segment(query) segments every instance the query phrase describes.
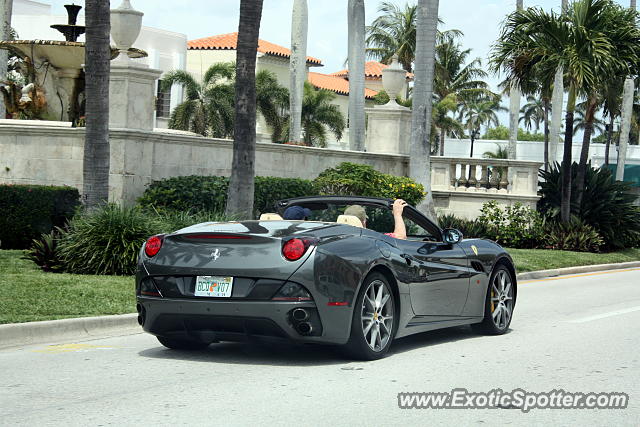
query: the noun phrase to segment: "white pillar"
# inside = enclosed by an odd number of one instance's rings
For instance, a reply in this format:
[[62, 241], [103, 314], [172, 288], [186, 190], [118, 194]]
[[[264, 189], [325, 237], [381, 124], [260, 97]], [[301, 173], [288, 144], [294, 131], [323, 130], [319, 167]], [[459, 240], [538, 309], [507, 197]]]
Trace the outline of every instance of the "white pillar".
[[161, 74], [160, 70], [150, 68], [144, 65], [137, 64], [132, 61], [113, 61], [111, 65], [109, 103], [109, 128], [124, 128], [128, 129], [152, 131], [155, 123], [155, 101], [157, 80]]

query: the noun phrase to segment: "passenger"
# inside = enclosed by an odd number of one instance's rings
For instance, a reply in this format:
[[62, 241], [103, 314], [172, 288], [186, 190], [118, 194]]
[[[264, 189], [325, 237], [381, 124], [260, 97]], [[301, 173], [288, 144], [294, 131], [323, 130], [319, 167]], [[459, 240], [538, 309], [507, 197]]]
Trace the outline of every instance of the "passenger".
[[[395, 224], [393, 233], [383, 233], [386, 235], [399, 239], [406, 240], [407, 238], [405, 223], [402, 216], [403, 210], [407, 203], [401, 199], [396, 199], [392, 206], [392, 210]], [[344, 214], [347, 215], [351, 215], [356, 217], [361, 221], [364, 228], [367, 228], [367, 221], [368, 217], [364, 208], [359, 205], [350, 205], [345, 209]]]
[[288, 220], [307, 220], [312, 214], [311, 210], [307, 208], [304, 208], [300, 206], [291, 206], [285, 210], [283, 215], [283, 219]]

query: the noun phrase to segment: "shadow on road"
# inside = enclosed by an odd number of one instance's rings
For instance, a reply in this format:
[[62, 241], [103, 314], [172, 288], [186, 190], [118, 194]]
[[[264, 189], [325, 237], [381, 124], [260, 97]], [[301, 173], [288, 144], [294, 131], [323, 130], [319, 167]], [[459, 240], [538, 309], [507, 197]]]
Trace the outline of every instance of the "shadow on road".
[[397, 339], [393, 343], [389, 353], [394, 354], [402, 353], [422, 348], [455, 342], [461, 340], [481, 337], [473, 331], [467, 326], [454, 327], [425, 332]]
[[[287, 366], [314, 366], [343, 364], [353, 361], [340, 352], [338, 347], [318, 345], [291, 345], [283, 343], [266, 344], [260, 343], [225, 343], [213, 344], [205, 350], [196, 351], [172, 350], [161, 346], [147, 349], [139, 352], [139, 356], [147, 358], [230, 364], [241, 364]], [[492, 337], [482, 337], [471, 331], [470, 327], [460, 326], [422, 333], [398, 339], [392, 345], [389, 356], [411, 351], [473, 338], [486, 339]]]
[[138, 352], [140, 356], [150, 358], [231, 364], [271, 365], [280, 366], [314, 366], [338, 364], [343, 364], [348, 361], [335, 347], [316, 345], [289, 345], [282, 343], [273, 344], [249, 343], [231, 343], [225, 342], [210, 345], [206, 350], [195, 351], [173, 350], [162, 347], [152, 348]]

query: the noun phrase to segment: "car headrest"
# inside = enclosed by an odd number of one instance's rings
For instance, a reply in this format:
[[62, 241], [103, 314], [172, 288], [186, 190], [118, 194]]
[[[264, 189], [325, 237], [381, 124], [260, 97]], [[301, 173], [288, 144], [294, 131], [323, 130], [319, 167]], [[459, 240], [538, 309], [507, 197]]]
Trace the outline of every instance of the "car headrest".
[[273, 213], [262, 213], [259, 219], [261, 221], [267, 221], [272, 220], [270, 221], [277, 220], [283, 220], [283, 219], [279, 214]]
[[356, 227], [363, 228], [363, 225], [361, 221], [358, 217], [351, 215], [339, 215], [336, 221], [337, 223], [342, 224], [350, 225]]

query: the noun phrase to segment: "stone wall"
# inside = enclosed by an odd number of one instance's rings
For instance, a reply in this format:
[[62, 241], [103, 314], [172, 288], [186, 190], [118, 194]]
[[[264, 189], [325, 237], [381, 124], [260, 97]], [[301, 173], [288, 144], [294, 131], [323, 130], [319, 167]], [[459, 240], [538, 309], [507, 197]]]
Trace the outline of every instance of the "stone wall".
[[[152, 181], [174, 176], [189, 175], [229, 175], [231, 170], [232, 152], [232, 142], [227, 140], [204, 138], [174, 131], [154, 132], [112, 129], [110, 134], [111, 150], [110, 200], [132, 204], [143, 192], [146, 185]], [[45, 125], [41, 122], [36, 125], [12, 124], [3, 121], [0, 125], [0, 183], [66, 185], [82, 188], [84, 129]], [[333, 150], [266, 143], [258, 143], [256, 154], [256, 174], [263, 176], [294, 177], [312, 179], [325, 169], [346, 161], [369, 164], [381, 172], [406, 176], [408, 164], [407, 156]]]

